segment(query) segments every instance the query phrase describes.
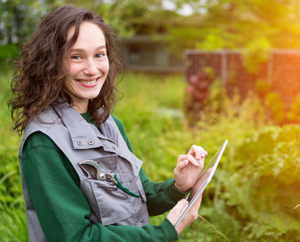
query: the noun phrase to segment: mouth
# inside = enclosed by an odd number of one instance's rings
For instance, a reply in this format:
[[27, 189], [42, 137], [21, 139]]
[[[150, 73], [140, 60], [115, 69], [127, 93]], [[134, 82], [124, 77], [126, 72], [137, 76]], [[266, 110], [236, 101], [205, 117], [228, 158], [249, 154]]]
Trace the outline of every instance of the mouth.
[[76, 81], [81, 83], [88, 84], [92, 84], [98, 81], [100, 77], [99, 77], [95, 79], [76, 79]]

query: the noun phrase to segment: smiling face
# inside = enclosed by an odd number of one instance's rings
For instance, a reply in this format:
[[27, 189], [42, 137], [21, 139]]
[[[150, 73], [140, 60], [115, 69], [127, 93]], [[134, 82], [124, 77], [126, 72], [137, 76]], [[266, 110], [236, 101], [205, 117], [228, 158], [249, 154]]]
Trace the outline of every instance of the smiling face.
[[[66, 91], [72, 98], [74, 109], [81, 113], [87, 112], [88, 108], [89, 99], [96, 98], [99, 94], [107, 76], [109, 69], [109, 63], [106, 50], [106, 44], [104, 35], [101, 29], [95, 24], [88, 22], [83, 22], [80, 26], [78, 38], [75, 43], [71, 48], [69, 52], [67, 65], [68, 73], [64, 83], [64, 87]], [[69, 40], [73, 35], [75, 30], [75, 26], [69, 30], [67, 38]]]

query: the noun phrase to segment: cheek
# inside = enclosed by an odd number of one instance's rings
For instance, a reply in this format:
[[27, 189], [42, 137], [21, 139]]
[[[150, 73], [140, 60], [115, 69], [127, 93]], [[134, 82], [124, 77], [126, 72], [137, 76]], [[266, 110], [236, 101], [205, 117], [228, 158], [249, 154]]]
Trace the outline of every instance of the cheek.
[[103, 72], [107, 74], [109, 70], [109, 62], [107, 58], [106, 61], [105, 60], [102, 64], [102, 68], [101, 68]]
[[72, 63], [74, 64], [70, 64], [68, 72], [68, 76], [72, 77], [76, 75], [80, 70], [80, 65], [76, 64]]
[[64, 80], [63, 84], [64, 88], [69, 89], [72, 85], [72, 80], [73, 80], [71, 76], [66, 76], [64, 79]]

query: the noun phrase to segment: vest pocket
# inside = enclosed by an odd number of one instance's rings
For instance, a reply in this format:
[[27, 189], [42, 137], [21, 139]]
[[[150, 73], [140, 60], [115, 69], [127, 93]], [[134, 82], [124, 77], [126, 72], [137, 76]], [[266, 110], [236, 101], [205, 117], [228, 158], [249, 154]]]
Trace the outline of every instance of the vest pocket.
[[[136, 184], [138, 188], [140, 196], [141, 196], [142, 201], [146, 202], [147, 201], [146, 197], [142, 184], [141, 180], [138, 174], [136, 177]], [[134, 157], [135, 165], [137, 166], [138, 172], [141, 169], [142, 161], [140, 161], [137, 157], [133, 156]]]
[[110, 173], [116, 173], [116, 172], [118, 168], [118, 155], [116, 154], [112, 155], [111, 155], [98, 158], [94, 159], [93, 160], [97, 162], [104, 171]]
[[94, 195], [96, 199], [101, 219], [103, 225], [108, 225], [117, 223], [129, 217], [134, 213], [134, 209], [131, 206], [127, 194], [117, 187], [111, 183], [93, 180], [92, 179], [91, 183], [93, 190]]
[[[128, 198], [128, 195], [111, 182], [92, 179], [90, 175], [89, 175], [86, 180], [89, 183], [93, 193], [97, 207], [98, 212], [96, 214], [100, 214], [100, 220], [104, 226], [105, 225], [115, 224], [121, 221], [126, 219], [134, 214], [134, 209]], [[112, 155], [91, 159], [96, 162], [97, 162], [104, 171], [108, 173], [115, 173], [118, 179], [122, 184], [122, 178], [119, 169], [118, 162], [119, 160], [118, 155]]]

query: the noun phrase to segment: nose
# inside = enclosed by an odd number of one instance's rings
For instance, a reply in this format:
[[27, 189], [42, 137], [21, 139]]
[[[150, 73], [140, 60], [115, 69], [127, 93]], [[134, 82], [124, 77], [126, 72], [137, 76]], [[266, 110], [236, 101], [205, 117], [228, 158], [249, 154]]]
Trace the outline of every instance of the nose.
[[93, 76], [97, 74], [98, 72], [97, 66], [96, 64], [96, 60], [93, 59], [95, 58], [90, 58], [86, 60], [86, 64], [84, 69], [84, 73], [87, 75], [89, 75]]

